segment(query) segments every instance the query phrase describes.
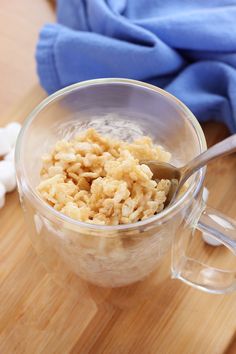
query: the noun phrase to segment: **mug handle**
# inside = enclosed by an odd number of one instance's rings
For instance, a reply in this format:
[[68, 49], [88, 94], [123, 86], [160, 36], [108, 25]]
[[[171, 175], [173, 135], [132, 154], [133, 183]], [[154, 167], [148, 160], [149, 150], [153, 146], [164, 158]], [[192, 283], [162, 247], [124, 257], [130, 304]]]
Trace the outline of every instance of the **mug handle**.
[[[184, 248], [178, 241], [174, 241], [174, 246], [172, 250], [172, 277], [177, 278], [190, 285], [201, 290], [212, 293], [224, 294], [236, 290], [236, 270], [225, 270], [212, 267], [196, 259], [186, 256]], [[218, 241], [225, 246], [236, 256], [236, 221], [230, 218], [210, 207], [204, 205], [204, 206], [199, 219], [193, 230], [193, 232], [197, 229], [204, 233], [210, 234], [212, 238]]]

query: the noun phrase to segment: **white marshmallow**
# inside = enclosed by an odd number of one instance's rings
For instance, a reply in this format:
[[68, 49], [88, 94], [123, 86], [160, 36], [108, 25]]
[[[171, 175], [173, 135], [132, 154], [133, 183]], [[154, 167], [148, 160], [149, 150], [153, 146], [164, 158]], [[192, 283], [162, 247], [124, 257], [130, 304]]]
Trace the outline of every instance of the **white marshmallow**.
[[2, 156], [9, 153], [11, 149], [11, 145], [9, 141], [8, 136], [6, 132], [6, 129], [4, 128], [0, 128], [0, 156]]
[[203, 191], [202, 197], [204, 202], [206, 203], [208, 199], [209, 195], [209, 190], [205, 187], [204, 186]]
[[4, 185], [0, 182], [0, 209], [4, 206], [5, 202], [5, 198], [6, 190]]
[[[203, 232], [202, 235], [202, 239], [208, 244], [212, 246], [217, 246], [221, 245], [221, 243], [209, 234], [205, 232]], [[203, 199], [205, 203], [207, 202], [209, 194], [209, 190], [205, 187], [204, 186], [203, 193]]]
[[10, 122], [5, 128], [8, 139], [11, 146], [14, 146], [16, 142], [18, 136], [21, 129], [21, 124], [17, 122]]
[[14, 163], [15, 152], [15, 148], [12, 148], [10, 152], [6, 155], [4, 156], [4, 160], [13, 162]]
[[13, 162], [9, 161], [2, 160], [1, 162], [0, 160], [0, 182], [4, 185], [7, 192], [13, 191], [16, 187], [16, 181], [15, 170]]
[[202, 236], [203, 240], [208, 244], [212, 246], [219, 246], [223, 244], [209, 234], [207, 233], [203, 233]]

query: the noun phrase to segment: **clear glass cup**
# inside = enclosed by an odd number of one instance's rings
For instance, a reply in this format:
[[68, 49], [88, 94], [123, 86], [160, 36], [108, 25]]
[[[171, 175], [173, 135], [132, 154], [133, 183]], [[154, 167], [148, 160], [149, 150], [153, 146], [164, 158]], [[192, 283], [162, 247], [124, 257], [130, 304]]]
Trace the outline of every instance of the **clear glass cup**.
[[[143, 299], [147, 298], [161, 286], [170, 286], [170, 277], [180, 279], [191, 286], [212, 293], [225, 293], [236, 289], [236, 269], [235, 265], [236, 243], [236, 222], [205, 206], [202, 195], [205, 169], [200, 170], [191, 178], [187, 191], [170, 207], [153, 217], [133, 224], [114, 226], [100, 226], [76, 221], [56, 211], [41, 199], [35, 189], [40, 180], [41, 156], [51, 148], [56, 141], [63, 138], [70, 138], [74, 133], [92, 126], [102, 133], [127, 140], [143, 135], [151, 136], [155, 143], [159, 144], [172, 153], [172, 162], [177, 165], [182, 165], [206, 149], [205, 137], [197, 120], [185, 105], [168, 93], [149, 84], [127, 79], [99, 79], [79, 83], [61, 90], [45, 99], [30, 115], [24, 125], [17, 143], [16, 152], [16, 168], [19, 194], [33, 246], [50, 273], [64, 286], [68, 286], [80, 294], [91, 296], [98, 302], [108, 301], [121, 307], [133, 305]], [[210, 253], [199, 235], [203, 230], [226, 246], [231, 251], [220, 256], [218, 250]]]

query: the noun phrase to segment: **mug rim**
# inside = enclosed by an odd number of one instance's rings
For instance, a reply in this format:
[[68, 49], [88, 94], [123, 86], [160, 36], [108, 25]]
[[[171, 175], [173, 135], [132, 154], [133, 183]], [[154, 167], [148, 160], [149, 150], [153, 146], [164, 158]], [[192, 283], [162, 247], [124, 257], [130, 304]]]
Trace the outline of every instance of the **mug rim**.
[[96, 79], [88, 80], [73, 84], [61, 89], [50, 95], [40, 102], [30, 113], [25, 120], [17, 140], [15, 152], [15, 160], [17, 180], [20, 185], [22, 183], [21, 179], [24, 178], [24, 187], [27, 187], [28, 191], [38, 206], [48, 211], [50, 215], [54, 216], [58, 219], [65, 223], [73, 224], [73, 226], [81, 227], [97, 231], [97, 232], [104, 231], [127, 231], [132, 229], [159, 223], [163, 223], [178, 212], [191, 194], [196, 195], [200, 189], [204, 180], [206, 168], [202, 168], [196, 175], [192, 184], [183, 195], [174, 202], [171, 206], [164, 209], [159, 213], [151, 217], [144, 220], [129, 224], [113, 225], [97, 225], [84, 222], [73, 219], [56, 210], [40, 198], [31, 184], [28, 179], [24, 169], [24, 164], [20, 164], [21, 156], [21, 146], [27, 129], [42, 110], [59, 98], [80, 88], [96, 85], [113, 84], [122, 84], [126, 85], [139, 86], [158, 93], [174, 102], [176, 105], [180, 106], [185, 116], [190, 122], [198, 139], [200, 151], [200, 153], [206, 150], [207, 148], [205, 136], [201, 127], [197, 119], [187, 106], [174, 96], [166, 91], [156, 86], [143, 82], [137, 80], [121, 78], [102, 78]]

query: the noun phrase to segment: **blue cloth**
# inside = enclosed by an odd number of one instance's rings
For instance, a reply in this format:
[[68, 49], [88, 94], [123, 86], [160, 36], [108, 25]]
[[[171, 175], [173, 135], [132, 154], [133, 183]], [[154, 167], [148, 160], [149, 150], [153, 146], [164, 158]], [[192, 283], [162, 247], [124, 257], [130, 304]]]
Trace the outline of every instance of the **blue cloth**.
[[50, 93], [73, 83], [89, 79], [107, 77], [120, 77], [131, 78], [149, 82], [165, 89], [175, 95], [189, 107], [201, 122], [210, 119], [225, 122], [232, 132], [236, 132], [236, 0], [58, 0], [57, 13], [58, 23], [45, 25], [42, 29], [37, 47], [36, 54], [38, 72], [42, 86]]

